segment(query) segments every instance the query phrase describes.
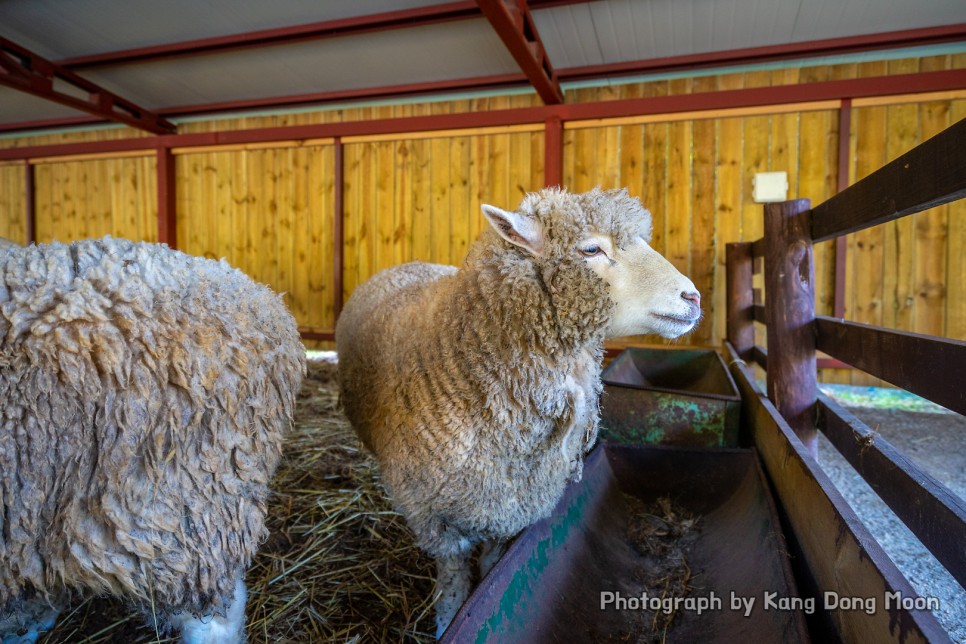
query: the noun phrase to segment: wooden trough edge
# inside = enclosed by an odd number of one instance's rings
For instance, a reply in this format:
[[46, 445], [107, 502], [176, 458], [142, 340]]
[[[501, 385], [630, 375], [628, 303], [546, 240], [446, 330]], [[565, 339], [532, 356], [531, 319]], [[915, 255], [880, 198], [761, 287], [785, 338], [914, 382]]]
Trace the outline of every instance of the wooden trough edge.
[[750, 430], [791, 531], [789, 545], [798, 547], [803, 566], [811, 579], [799, 579], [799, 587], [805, 595], [811, 590], [815, 594], [817, 607], [823, 606], [823, 592], [835, 592], [840, 597], [875, 598], [876, 610], [870, 615], [862, 611], [840, 610], [822, 611], [841, 640], [855, 642], [938, 642], [950, 640], [947, 634], [929, 610], [906, 609], [900, 602], [913, 601], [919, 596], [867, 529], [771, 402], [756, 384], [753, 373], [730, 344], [726, 342], [727, 361], [742, 397], [743, 422]]

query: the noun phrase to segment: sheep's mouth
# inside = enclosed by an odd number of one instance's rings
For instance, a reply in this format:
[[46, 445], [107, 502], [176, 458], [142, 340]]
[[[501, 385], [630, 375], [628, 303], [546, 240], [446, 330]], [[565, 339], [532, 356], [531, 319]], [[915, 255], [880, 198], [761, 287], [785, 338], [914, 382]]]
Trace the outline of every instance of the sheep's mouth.
[[661, 314], [653, 313], [654, 317], [664, 321], [691, 326], [697, 324], [701, 316], [666, 314]]

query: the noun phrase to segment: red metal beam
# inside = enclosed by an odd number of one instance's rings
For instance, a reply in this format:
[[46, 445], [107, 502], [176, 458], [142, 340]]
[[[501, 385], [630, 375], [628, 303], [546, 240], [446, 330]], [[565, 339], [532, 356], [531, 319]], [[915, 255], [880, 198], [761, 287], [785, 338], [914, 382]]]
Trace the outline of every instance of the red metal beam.
[[32, 244], [37, 242], [36, 233], [36, 199], [35, 176], [35, 169], [33, 165], [29, 163], [25, 163], [24, 187], [25, 209], [25, 230], [26, 244]]
[[[429, 25], [444, 22], [482, 17], [480, 10], [474, 0], [459, 0], [451, 2], [395, 11], [386, 12], [216, 37], [199, 39], [76, 57], [59, 61], [64, 67], [75, 69], [120, 65], [182, 57], [203, 55], [236, 50], [279, 45], [328, 38]], [[535, 8], [547, 8], [572, 4], [584, 4], [591, 0], [531, 0], [530, 5]]]
[[[118, 96], [101, 87], [7, 39], [0, 37], [0, 84], [98, 116], [108, 120], [119, 122], [157, 134], [175, 132], [175, 126], [158, 115]], [[69, 93], [57, 88], [58, 83], [73, 86], [74, 92]]]
[[96, 125], [104, 123], [104, 119], [88, 115], [75, 117], [48, 119], [42, 120], [17, 122], [0, 124], [0, 133], [13, 133], [26, 132], [35, 130], [70, 127], [81, 127], [89, 125]]
[[527, 83], [527, 77], [521, 73], [489, 76], [466, 79], [449, 80], [407, 84], [382, 87], [323, 92], [277, 97], [231, 101], [198, 105], [178, 106], [164, 109], [160, 112], [167, 116], [181, 116], [193, 114], [259, 109], [278, 109], [311, 104], [318, 105], [327, 103], [414, 96], [437, 93], [500, 88]]
[[[852, 103], [851, 99], [844, 99], [839, 111], [838, 156], [838, 169], [837, 192], [841, 192], [849, 186]], [[846, 277], [845, 273], [848, 248], [846, 236], [842, 236], [835, 239], [834, 294], [833, 316], [839, 318], [845, 318], [845, 295]]]
[[563, 103], [564, 96], [555, 72], [546, 53], [525, 0], [476, 0], [479, 7], [538, 93], [545, 104], [550, 105]]
[[177, 249], [176, 190], [176, 174], [175, 159], [169, 147], [159, 147], [156, 151], [157, 191], [157, 201], [158, 241], [166, 244], [173, 249]]
[[[895, 32], [848, 38], [798, 43], [789, 45], [754, 48], [590, 67], [559, 69], [556, 76], [563, 81], [577, 80], [598, 75], [614, 75], [649, 72], [654, 73], [684, 68], [692, 69], [869, 50], [913, 46], [966, 39], [966, 23], [948, 26]], [[526, 76], [513, 74], [425, 83], [399, 85], [258, 99], [179, 106], [157, 110], [159, 114], [169, 116], [223, 112], [247, 109], [279, 109], [300, 105], [342, 101], [369, 100], [455, 91], [483, 90], [526, 84]], [[195, 40], [188, 43], [164, 45], [156, 52], [133, 50], [109, 53], [83, 59], [71, 59], [64, 61], [78, 67], [117, 64], [192, 54]], [[87, 117], [0, 124], [0, 132], [14, 132], [56, 127], [81, 126], [101, 121]], [[422, 20], [413, 15], [411, 22], [401, 21], [391, 26], [387, 20], [384, 29], [431, 23], [434, 14], [430, 12]], [[575, 3], [580, 0], [530, 0], [531, 9]], [[230, 38], [221, 48], [242, 48], [250, 34], [241, 34]], [[467, 1], [435, 6], [439, 20], [444, 7], [463, 6]], [[199, 47], [198, 53], [221, 51], [210, 43]], [[365, 17], [376, 23], [381, 14]], [[376, 24], [372, 24], [370, 30], [376, 30]], [[331, 35], [342, 35], [337, 31]]]
[[805, 58], [953, 42], [966, 39], [966, 22], [952, 25], [793, 43], [634, 61], [558, 69], [558, 76], [563, 82], [624, 75], [676, 71], [744, 64], [753, 64], [793, 58]]
[[335, 341], [335, 335], [334, 331], [321, 331], [303, 330], [301, 328], [299, 332], [301, 339], [306, 340], [329, 341]]
[[544, 124], [548, 118], [557, 117], [564, 121], [613, 118], [698, 111], [712, 112], [724, 109], [789, 104], [840, 99], [930, 92], [966, 88], [966, 68], [913, 74], [877, 77], [655, 97], [474, 112], [253, 129], [172, 135], [0, 149], [1, 160], [154, 149], [158, 147], [187, 147], [255, 143], [349, 136], [382, 135], [527, 124]]
[[544, 139], [545, 147], [544, 180], [545, 186], [563, 186], [563, 125], [560, 117], [550, 117], [545, 124], [545, 135]]
[[344, 273], [344, 260], [343, 256], [344, 238], [344, 150], [341, 138], [336, 137], [334, 144], [334, 229], [333, 234], [334, 252], [333, 256], [334, 270], [333, 307], [335, 323], [339, 319], [343, 305]]

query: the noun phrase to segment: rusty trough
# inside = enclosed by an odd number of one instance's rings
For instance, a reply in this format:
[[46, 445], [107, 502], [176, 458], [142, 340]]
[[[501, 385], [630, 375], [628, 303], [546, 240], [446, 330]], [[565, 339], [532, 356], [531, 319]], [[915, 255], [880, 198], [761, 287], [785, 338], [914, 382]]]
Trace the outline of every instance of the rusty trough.
[[610, 443], [633, 444], [660, 444], [711, 447], [737, 446], [740, 410], [740, 398], [733, 380], [717, 351], [710, 350], [630, 348], [621, 352], [603, 372], [604, 391], [601, 400], [601, 438]]
[[[444, 642], [552, 642], [651, 641], [719, 641], [808, 642], [802, 609], [770, 610], [763, 607], [766, 593], [775, 600], [797, 597], [779, 521], [755, 452], [748, 449], [714, 449], [604, 445], [597, 447], [587, 460], [583, 481], [571, 485], [552, 516], [526, 529], [474, 592], [445, 634]], [[617, 604], [616, 596], [639, 598], [647, 590], [648, 562], [628, 531], [641, 507], [646, 508], [664, 498], [683, 516], [693, 516], [697, 527], [682, 552], [688, 579], [686, 591], [680, 584], [664, 591], [663, 598], [692, 598], [690, 607], [682, 602], [669, 626], [655, 628], [655, 612]], [[731, 609], [735, 597], [755, 601], [746, 617], [744, 608]], [[660, 594], [650, 598], [651, 603], [663, 599]], [[658, 611], [673, 608], [665, 603]]]

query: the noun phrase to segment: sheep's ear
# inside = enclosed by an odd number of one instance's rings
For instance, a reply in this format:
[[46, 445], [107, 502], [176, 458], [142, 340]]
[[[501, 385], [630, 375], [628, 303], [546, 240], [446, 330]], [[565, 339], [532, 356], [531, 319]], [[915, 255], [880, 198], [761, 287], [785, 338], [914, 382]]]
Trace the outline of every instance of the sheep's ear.
[[543, 229], [533, 218], [514, 212], [508, 212], [493, 206], [482, 204], [482, 212], [493, 228], [507, 241], [523, 248], [532, 254], [538, 256], [542, 254], [544, 243]]

